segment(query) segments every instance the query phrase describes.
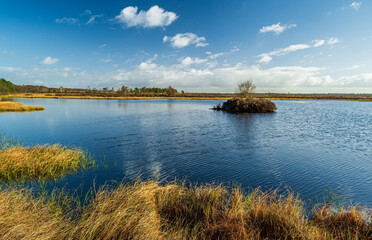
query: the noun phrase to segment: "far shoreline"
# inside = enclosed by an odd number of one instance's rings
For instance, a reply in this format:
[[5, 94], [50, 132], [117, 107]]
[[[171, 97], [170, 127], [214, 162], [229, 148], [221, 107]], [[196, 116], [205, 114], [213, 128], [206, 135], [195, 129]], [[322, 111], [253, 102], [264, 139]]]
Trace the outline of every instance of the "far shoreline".
[[[174, 99], [207, 100], [226, 100], [236, 97], [233, 93], [229, 97], [225, 96], [221, 97], [217, 95], [218, 96], [213, 96], [213, 94], [204, 94], [207, 96], [203, 96], [203, 94], [197, 94], [200, 96], [122, 96], [118, 97], [106, 96], [93, 96], [65, 95], [54, 94], [48, 93], [37, 93], [27, 94], [21, 93], [23, 94], [13, 94], [3, 95], [0, 97], [7, 98], [43, 98], [66, 99], [103, 99], [126, 100], [139, 100], [162, 99]], [[316, 95], [294, 94], [283, 94], [283, 96], [277, 96], [280, 94], [261, 94], [259, 93], [255, 95], [258, 98], [262, 98], [270, 100], [316, 100], [355, 101], [359, 101], [368, 102], [372, 101], [372, 96], [345, 95]]]

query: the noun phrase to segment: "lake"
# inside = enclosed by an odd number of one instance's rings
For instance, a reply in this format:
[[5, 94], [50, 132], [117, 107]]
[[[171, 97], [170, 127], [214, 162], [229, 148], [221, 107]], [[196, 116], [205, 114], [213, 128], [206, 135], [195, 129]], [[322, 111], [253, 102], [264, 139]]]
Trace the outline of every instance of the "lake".
[[272, 114], [258, 114], [234, 115], [219, 111], [209, 110], [212, 106], [223, 101], [211, 100], [112, 100], [38, 99], [15, 99], [27, 105], [44, 106], [46, 111], [26, 113], [0, 113], [0, 129], [6, 136], [21, 139], [27, 145], [57, 143], [82, 147], [92, 153], [97, 160], [105, 159], [105, 167], [87, 170], [60, 180], [58, 185], [73, 189], [84, 183], [84, 190], [93, 185], [98, 186], [110, 181], [133, 180], [140, 174], [143, 178], [154, 177], [163, 180], [185, 179], [194, 183], [238, 183], [244, 188], [261, 186], [264, 190], [275, 188], [284, 189], [290, 188], [306, 200], [320, 199], [328, 190], [344, 196], [356, 203], [372, 206], [372, 102], [332, 101], [274, 101], [278, 108], [277, 112]]

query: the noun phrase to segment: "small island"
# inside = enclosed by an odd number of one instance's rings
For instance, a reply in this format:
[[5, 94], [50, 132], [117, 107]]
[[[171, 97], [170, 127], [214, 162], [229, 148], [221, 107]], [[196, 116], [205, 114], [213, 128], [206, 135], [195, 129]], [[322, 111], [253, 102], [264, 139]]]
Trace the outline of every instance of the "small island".
[[240, 97], [234, 98], [228, 100], [222, 104], [219, 104], [213, 107], [214, 110], [224, 111], [237, 114], [240, 113], [270, 113], [274, 112], [277, 108], [275, 104], [271, 101], [267, 99], [257, 98], [253, 98], [253, 94], [256, 88], [252, 81], [246, 81], [239, 84], [238, 85], [237, 91], [240, 95]]
[[39, 111], [43, 111], [44, 109], [44, 107], [40, 106], [26, 106], [21, 103], [17, 102], [4, 101], [0, 101], [0, 112], [20, 112]]

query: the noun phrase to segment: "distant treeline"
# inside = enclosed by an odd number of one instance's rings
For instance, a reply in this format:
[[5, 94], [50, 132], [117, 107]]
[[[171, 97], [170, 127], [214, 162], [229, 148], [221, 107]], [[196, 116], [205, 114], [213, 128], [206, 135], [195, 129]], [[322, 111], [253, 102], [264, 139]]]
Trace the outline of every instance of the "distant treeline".
[[[41, 93], [52, 96], [61, 96], [104, 97], [175, 97], [198, 98], [230, 98], [238, 96], [237, 94], [229, 93], [189, 93], [182, 90], [179, 91], [171, 86], [166, 88], [152, 87], [131, 88], [126, 86], [123, 86], [117, 89], [105, 87], [100, 89], [87, 87], [86, 89], [80, 88], [66, 88], [62, 87], [56, 88], [49, 88], [44, 86], [26, 85], [16, 85], [4, 79], [0, 78], [0, 95], [19, 93], [30, 94]], [[295, 100], [299, 99], [324, 100], [328, 99], [331, 100], [359, 100], [372, 101], [372, 94], [314, 94], [299, 94], [267, 93], [255, 93], [254, 97], [258, 98], [279, 99], [284, 99]]]
[[[57, 95], [69, 95], [94, 96], [120, 97], [121, 96], [151, 96], [155, 95], [168, 96], [174, 96], [178, 94], [178, 90], [170, 86], [166, 88], [153, 87], [151, 88], [147, 87], [137, 88], [130, 88], [126, 86], [123, 86], [118, 89], [105, 87], [101, 89], [87, 87], [86, 89], [74, 88], [65, 88], [62, 86], [58, 88], [49, 88], [44, 86], [26, 85], [16, 85], [2, 78], [0, 80], [0, 94], [25, 93], [53, 93]], [[183, 89], [180, 94], [184, 93]]]

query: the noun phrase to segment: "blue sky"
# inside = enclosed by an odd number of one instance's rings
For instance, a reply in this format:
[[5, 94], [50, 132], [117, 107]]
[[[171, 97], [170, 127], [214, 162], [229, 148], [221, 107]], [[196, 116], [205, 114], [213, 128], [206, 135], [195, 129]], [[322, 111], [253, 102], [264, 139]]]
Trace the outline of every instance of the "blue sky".
[[237, 83], [251, 79], [257, 86], [257, 92], [330, 93], [372, 93], [372, 29], [369, 25], [372, 21], [372, 5], [369, 1], [323, 0], [302, 1], [290, 0], [230, 0], [134, 1], [100, 1], [96, 0], [86, 1], [71, 0], [37, 1], [8, 0], [0, 2], [0, 76], [17, 84], [29, 84], [87, 88], [118, 87], [124, 85], [131, 87], [165, 87], [169, 85], [192, 92], [233, 92]]

